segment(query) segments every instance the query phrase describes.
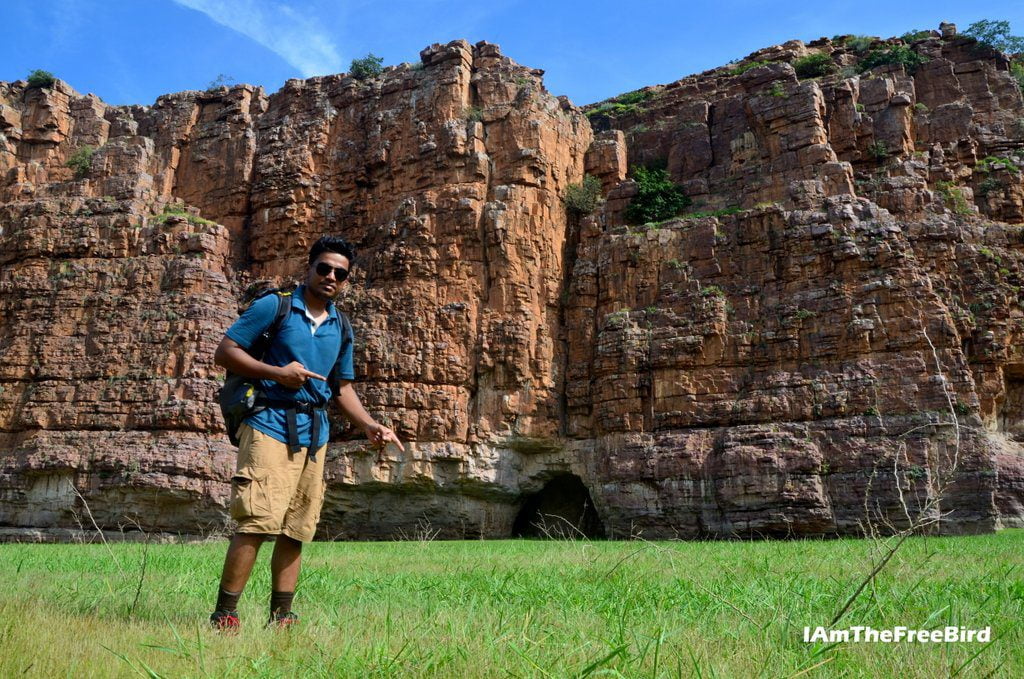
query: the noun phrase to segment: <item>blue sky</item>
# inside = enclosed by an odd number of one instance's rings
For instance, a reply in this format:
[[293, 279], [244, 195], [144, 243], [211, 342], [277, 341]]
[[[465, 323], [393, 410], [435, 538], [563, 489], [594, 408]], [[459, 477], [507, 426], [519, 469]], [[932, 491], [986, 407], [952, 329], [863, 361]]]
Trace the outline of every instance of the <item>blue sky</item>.
[[980, 6], [960, 0], [858, 1], [718, 0], [714, 2], [575, 1], [459, 0], [380, 1], [353, 0], [3, 0], [5, 30], [0, 45], [0, 80], [13, 81], [38, 68], [53, 72], [82, 93], [93, 92], [111, 104], [151, 104], [159, 94], [189, 89], [204, 89], [222, 73], [235, 81], [262, 85], [270, 93], [280, 88], [286, 79], [346, 71], [351, 60], [373, 52], [389, 64], [418, 60], [420, 48], [458, 38], [498, 43], [506, 55], [527, 66], [544, 69], [547, 89], [582, 105], [647, 85], [665, 83], [720, 65], [763, 47], [793, 39], [806, 40], [846, 33], [891, 36], [913, 29], [936, 28], [941, 20], [955, 21], [962, 30], [978, 19], [1009, 20], [1015, 34], [1024, 34], [1024, 1], [993, 0]]

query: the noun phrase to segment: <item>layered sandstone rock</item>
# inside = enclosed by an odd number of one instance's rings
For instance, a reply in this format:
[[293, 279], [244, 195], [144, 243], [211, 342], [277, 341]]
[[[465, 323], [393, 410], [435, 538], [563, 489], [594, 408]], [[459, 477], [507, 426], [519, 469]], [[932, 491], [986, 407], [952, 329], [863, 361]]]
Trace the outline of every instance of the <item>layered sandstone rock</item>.
[[[873, 493], [890, 516], [937, 494], [956, 498], [951, 530], [1020, 523], [1021, 413], [1024, 324], [1020, 292], [1024, 263], [1024, 221], [1018, 213], [1024, 141], [1022, 97], [1002, 55], [952, 33], [915, 42], [911, 49], [927, 60], [913, 73], [892, 64], [863, 72], [855, 66], [865, 56], [825, 39], [806, 45], [797, 41], [752, 54], [739, 64], [653, 88], [587, 109], [593, 124], [621, 135], [631, 164], [663, 164], [707, 216], [626, 228], [622, 212], [635, 191], [630, 180], [613, 186], [604, 212], [585, 226], [568, 306], [570, 346], [578, 348], [567, 389], [570, 434], [607, 441], [602, 486], [610, 520], [685, 534], [742, 532], [825, 533], [850, 531]], [[799, 80], [792, 63], [813, 53], [831, 56], [834, 74]], [[943, 456], [957, 461], [956, 481], [945, 485], [925, 478]], [[622, 161], [595, 147], [592, 162], [622, 172]], [[887, 488], [868, 487], [887, 463]], [[645, 514], [618, 511], [640, 496]], [[903, 45], [893, 40], [874, 45], [882, 50]]]
[[[1021, 304], [1024, 198], [1018, 159], [1024, 106], [1003, 57], [949, 34], [913, 45], [931, 59], [911, 76], [896, 66], [801, 81], [789, 61], [820, 51], [848, 68], [862, 58], [829, 41], [789, 43], [751, 55], [752, 68], [727, 67], [631, 96], [631, 105], [579, 108], [544, 91], [540, 71], [520, 67], [487, 43], [432, 45], [415, 65], [404, 64], [363, 82], [343, 75], [292, 81], [272, 96], [248, 86], [166, 95], [150, 107], [110, 107], [59, 82], [52, 89], [0, 84], [0, 525], [76, 528], [89, 510], [98, 523], [194, 533], [222, 527], [232, 456], [213, 401], [221, 376], [211, 357], [245, 287], [257, 278], [284, 282], [302, 271], [308, 246], [323, 232], [341, 233], [358, 244], [358, 265], [341, 301], [355, 325], [358, 389], [368, 408], [394, 426], [408, 448], [378, 456], [335, 420], [321, 537], [501, 536], [533, 521], [519, 511], [562, 514], [544, 525], [615, 536], [855, 534], [870, 511], [895, 525], [942, 492], [943, 531], [986, 531], [1024, 518], [1024, 365]], [[707, 215], [648, 225], [626, 225], [622, 214], [635, 192], [629, 165], [663, 163]], [[600, 178], [606, 201], [597, 215], [567, 216], [562, 196], [585, 172]]]

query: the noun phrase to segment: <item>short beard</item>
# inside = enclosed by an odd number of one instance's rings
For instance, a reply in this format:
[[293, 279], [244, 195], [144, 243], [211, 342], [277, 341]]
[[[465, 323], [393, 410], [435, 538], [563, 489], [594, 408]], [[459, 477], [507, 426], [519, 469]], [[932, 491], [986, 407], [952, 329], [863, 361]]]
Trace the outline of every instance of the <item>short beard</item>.
[[323, 292], [316, 287], [308, 280], [306, 284], [307, 289], [318, 299], [325, 302], [333, 302], [340, 291], [340, 287], [339, 284], [335, 283], [335, 291], [333, 295], [329, 295]]

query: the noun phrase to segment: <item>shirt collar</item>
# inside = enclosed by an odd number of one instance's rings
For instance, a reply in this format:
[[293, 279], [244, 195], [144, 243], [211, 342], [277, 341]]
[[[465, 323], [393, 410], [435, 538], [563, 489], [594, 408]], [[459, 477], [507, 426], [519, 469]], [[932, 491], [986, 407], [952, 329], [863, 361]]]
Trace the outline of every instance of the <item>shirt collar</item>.
[[[308, 311], [304, 296], [305, 285], [301, 284], [292, 292], [292, 308], [300, 309], [304, 314]], [[334, 303], [330, 301], [327, 303], [328, 319], [338, 320], [337, 312]]]

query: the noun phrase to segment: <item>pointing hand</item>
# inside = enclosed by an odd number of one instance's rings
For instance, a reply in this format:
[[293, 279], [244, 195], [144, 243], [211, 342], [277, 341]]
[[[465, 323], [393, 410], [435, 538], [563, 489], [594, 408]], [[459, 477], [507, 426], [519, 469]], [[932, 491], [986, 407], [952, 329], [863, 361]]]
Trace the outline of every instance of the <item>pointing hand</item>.
[[387, 427], [378, 423], [375, 423], [366, 428], [365, 432], [372, 446], [381, 450], [381, 452], [388, 442], [393, 442], [404, 452], [404, 447], [394, 431]]
[[289, 364], [280, 368], [277, 375], [274, 379], [280, 384], [291, 389], [300, 389], [306, 382], [309, 378], [322, 380], [326, 380], [325, 377], [308, 370], [299, 362], [294, 361]]

